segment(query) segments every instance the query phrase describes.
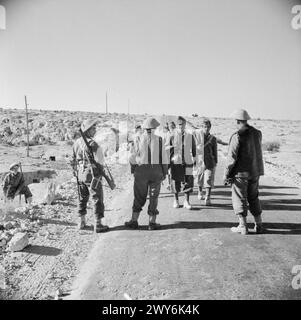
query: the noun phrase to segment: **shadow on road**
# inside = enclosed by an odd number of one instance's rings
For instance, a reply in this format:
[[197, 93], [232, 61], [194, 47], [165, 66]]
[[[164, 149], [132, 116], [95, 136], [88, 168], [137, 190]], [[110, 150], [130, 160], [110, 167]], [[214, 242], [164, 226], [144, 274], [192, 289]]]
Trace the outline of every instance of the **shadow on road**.
[[[260, 191], [259, 193], [259, 197], [279, 196], [299, 196], [299, 194], [286, 193], [272, 192], [268, 192]], [[227, 196], [227, 197], [231, 198], [231, 190], [228, 191], [224, 190], [213, 191], [215, 190], [212, 191], [212, 196], [215, 195], [223, 196]]]
[[[229, 229], [232, 227], [237, 225], [237, 223], [231, 222], [210, 222], [206, 221], [202, 222], [198, 221], [184, 221], [171, 224], [161, 225], [159, 230], [180, 229], [204, 229], [225, 228]], [[301, 224], [285, 223], [264, 223], [264, 228], [267, 230], [263, 233], [268, 234], [301, 235]], [[112, 231], [120, 231], [124, 230], [133, 231], [128, 229], [124, 226], [117, 226], [109, 229]], [[148, 230], [148, 226], [144, 225], [139, 226], [139, 230]], [[248, 224], [251, 232], [254, 225], [253, 223]]]
[[27, 253], [40, 255], [47, 256], [56, 256], [62, 253], [62, 250], [54, 247], [45, 246], [35, 245], [30, 245], [22, 250], [22, 252], [26, 252]]

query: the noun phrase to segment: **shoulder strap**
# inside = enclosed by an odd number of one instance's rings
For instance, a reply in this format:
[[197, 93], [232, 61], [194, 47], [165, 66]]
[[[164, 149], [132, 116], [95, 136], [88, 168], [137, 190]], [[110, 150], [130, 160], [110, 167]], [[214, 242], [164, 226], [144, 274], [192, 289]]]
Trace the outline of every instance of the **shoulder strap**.
[[159, 137], [159, 164], [162, 164], [162, 137]]

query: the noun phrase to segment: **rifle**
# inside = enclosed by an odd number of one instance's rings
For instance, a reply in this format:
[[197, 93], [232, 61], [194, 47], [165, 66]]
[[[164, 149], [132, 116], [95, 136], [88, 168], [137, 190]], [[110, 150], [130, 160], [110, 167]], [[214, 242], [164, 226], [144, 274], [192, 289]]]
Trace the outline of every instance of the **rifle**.
[[78, 172], [77, 163], [75, 159], [75, 166], [76, 168], [77, 169], [73, 170], [75, 178], [76, 178], [77, 186], [78, 198], [79, 202], [81, 198], [80, 193], [79, 181], [78, 176]]
[[91, 188], [96, 188], [99, 182], [99, 178], [96, 177], [101, 176], [103, 176], [106, 180], [111, 190], [114, 190], [116, 186], [114, 182], [114, 180], [107, 166], [108, 165], [105, 165], [107, 170], [108, 170], [109, 176], [106, 174], [104, 170], [102, 165], [96, 162], [93, 152], [90, 145], [89, 144], [86, 137], [81, 129], [79, 129], [79, 131], [87, 148], [87, 154], [89, 163], [90, 161], [92, 173], [93, 178], [91, 184]]

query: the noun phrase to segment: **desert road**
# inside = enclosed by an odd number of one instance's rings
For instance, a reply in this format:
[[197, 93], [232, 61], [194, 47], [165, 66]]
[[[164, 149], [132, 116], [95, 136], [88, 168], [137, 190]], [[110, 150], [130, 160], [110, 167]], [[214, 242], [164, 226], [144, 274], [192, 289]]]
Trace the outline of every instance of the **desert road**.
[[[292, 285], [297, 283], [293, 268], [301, 267], [301, 201], [299, 188], [282, 185], [266, 177], [261, 178], [260, 198], [263, 205], [263, 220], [267, 229], [265, 234], [257, 235], [253, 233], [253, 216], [248, 216], [250, 234], [245, 236], [231, 233], [230, 228], [238, 223], [232, 210], [230, 188], [222, 185], [222, 164], [217, 168], [216, 185], [212, 197], [212, 206], [206, 207], [198, 200], [196, 190], [191, 197], [192, 210], [172, 208], [173, 199], [166, 189], [166, 182], [162, 189], [159, 201], [159, 214], [157, 222], [161, 224], [161, 230], [148, 231], [147, 204], [141, 214], [139, 221], [140, 226], [139, 230], [126, 230], [123, 226], [124, 222], [130, 218], [133, 197], [131, 181], [128, 190], [115, 201], [114, 210], [107, 212], [107, 222], [112, 229], [108, 233], [100, 234], [97, 241], [74, 284], [72, 293], [66, 299], [95, 299], [100, 300], [113, 299], [301, 299], [301, 288]], [[182, 196], [180, 203], [184, 202]]]

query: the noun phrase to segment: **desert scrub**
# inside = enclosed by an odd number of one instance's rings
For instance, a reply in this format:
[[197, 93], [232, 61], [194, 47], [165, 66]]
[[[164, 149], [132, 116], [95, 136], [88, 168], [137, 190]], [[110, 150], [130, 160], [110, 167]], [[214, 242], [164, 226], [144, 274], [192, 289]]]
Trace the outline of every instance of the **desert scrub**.
[[43, 144], [51, 144], [51, 139], [48, 137], [46, 137], [39, 133], [37, 133], [33, 135], [29, 142], [30, 147], [31, 146]]
[[280, 142], [278, 141], [267, 141], [269, 142], [264, 142], [262, 145], [263, 152], [264, 151], [275, 152], [278, 152], [280, 148]]

